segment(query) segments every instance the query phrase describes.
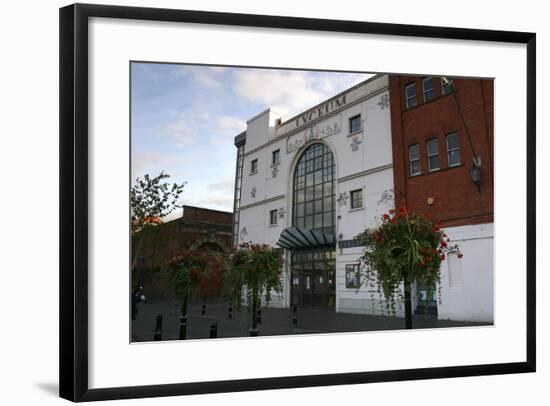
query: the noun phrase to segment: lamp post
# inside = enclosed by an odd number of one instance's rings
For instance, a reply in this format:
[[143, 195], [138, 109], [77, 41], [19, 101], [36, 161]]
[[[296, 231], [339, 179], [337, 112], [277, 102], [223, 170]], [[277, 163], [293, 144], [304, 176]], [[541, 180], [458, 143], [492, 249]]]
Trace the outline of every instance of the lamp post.
[[473, 163], [471, 168], [469, 171], [470, 177], [472, 181], [477, 188], [479, 193], [481, 191], [480, 187], [481, 181], [481, 157], [477, 155], [472, 141], [468, 126], [467, 126], [460, 103], [459, 102], [456, 94], [456, 90], [452, 78], [451, 80], [446, 77], [442, 77], [444, 84], [450, 86], [457, 109], [465, 130], [469, 143], [473, 156]]

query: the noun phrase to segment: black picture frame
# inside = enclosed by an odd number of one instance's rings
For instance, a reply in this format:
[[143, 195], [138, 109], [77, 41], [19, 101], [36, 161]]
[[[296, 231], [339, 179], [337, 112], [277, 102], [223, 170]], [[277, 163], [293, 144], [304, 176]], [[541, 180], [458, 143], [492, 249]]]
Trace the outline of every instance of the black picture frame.
[[[60, 396], [74, 402], [227, 392], [410, 380], [534, 372], [536, 368], [536, 275], [535, 159], [536, 95], [536, 35], [532, 33], [350, 21], [164, 9], [81, 4], [74, 4], [60, 9], [60, 240]], [[371, 34], [525, 44], [527, 51], [526, 87], [527, 91], [527, 186], [526, 295], [526, 349], [525, 360], [521, 362], [365, 372], [201, 382], [90, 389], [88, 382], [88, 182], [88, 21], [91, 17], [241, 26]]]

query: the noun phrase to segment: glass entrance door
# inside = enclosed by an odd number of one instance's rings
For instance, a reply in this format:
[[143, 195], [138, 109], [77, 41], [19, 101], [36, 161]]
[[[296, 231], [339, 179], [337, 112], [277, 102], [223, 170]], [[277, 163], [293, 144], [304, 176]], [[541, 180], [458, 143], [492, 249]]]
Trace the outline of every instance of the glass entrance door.
[[293, 252], [292, 257], [292, 282], [291, 291], [292, 305], [309, 308], [331, 309], [335, 309], [335, 251], [331, 249], [316, 249], [318, 250], [298, 251]]

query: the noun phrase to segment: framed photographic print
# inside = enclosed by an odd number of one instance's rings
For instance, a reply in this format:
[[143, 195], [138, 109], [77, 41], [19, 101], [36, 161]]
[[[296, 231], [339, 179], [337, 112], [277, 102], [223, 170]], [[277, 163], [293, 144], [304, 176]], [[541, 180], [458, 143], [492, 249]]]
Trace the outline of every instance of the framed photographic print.
[[[73, 401], [86, 401], [529, 372], [535, 372], [535, 34], [529, 33], [210, 12], [76, 4], [60, 9], [60, 396]], [[316, 348], [364, 348], [350, 356], [319, 357]]]

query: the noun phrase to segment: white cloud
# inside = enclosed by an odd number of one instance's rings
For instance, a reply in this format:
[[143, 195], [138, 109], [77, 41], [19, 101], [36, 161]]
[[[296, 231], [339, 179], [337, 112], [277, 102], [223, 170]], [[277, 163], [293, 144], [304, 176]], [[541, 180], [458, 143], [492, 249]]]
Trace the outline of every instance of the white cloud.
[[235, 92], [246, 100], [262, 104], [266, 107], [270, 107], [285, 118], [294, 115], [315, 105], [332, 96], [336, 93], [352, 86], [371, 75], [334, 74], [320, 75], [309, 72], [299, 71], [256, 70], [248, 69], [235, 72]]
[[223, 116], [218, 119], [217, 124], [218, 128], [225, 133], [229, 133], [231, 135], [236, 135], [246, 129], [246, 123], [242, 120], [235, 117], [227, 116]]
[[196, 142], [197, 138], [197, 131], [193, 127], [190, 122], [191, 121], [184, 118], [181, 118], [175, 121], [165, 124], [162, 128], [162, 134], [168, 137], [172, 141], [174, 146], [181, 148], [192, 146]]
[[219, 74], [224, 72], [223, 68], [217, 67], [198, 66], [188, 65], [183, 65], [179, 69], [174, 70], [174, 75], [176, 78], [178, 77], [191, 75], [193, 79], [200, 83], [202, 85], [209, 88], [217, 89], [221, 89], [223, 85], [221, 81], [217, 77]]

